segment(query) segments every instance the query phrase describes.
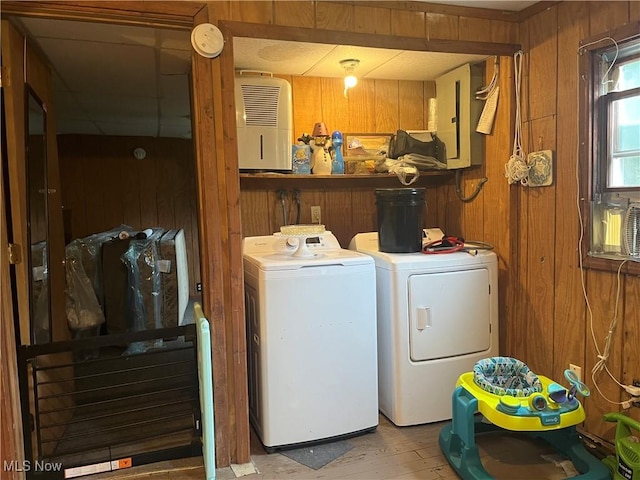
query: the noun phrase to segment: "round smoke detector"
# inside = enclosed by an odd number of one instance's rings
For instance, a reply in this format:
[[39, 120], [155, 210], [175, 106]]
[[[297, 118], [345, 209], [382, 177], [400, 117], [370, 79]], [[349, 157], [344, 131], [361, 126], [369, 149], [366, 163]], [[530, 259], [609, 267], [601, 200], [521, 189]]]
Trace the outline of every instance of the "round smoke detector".
[[224, 40], [220, 29], [215, 25], [208, 23], [198, 24], [192, 31], [191, 36], [191, 42], [194, 49], [198, 54], [207, 58], [213, 58], [218, 56], [222, 51], [224, 44]]

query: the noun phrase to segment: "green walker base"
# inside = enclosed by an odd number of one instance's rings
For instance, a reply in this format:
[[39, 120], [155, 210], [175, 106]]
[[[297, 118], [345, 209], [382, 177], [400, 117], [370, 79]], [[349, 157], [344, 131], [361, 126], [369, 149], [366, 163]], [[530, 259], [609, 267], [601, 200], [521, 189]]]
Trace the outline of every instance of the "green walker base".
[[[439, 437], [440, 448], [450, 464], [459, 476], [465, 480], [491, 480], [495, 479], [483, 467], [475, 440], [476, 433], [483, 433], [499, 431], [509, 431], [489, 423], [484, 423], [482, 415], [476, 415], [477, 409], [477, 399], [461, 387], [457, 387], [453, 397], [453, 419], [441, 429]], [[547, 431], [517, 432], [535, 438], [539, 438], [547, 442], [560, 453], [568, 457], [580, 474], [571, 480], [611, 480], [610, 471], [604, 464], [586, 450], [579, 437], [574, 426], [570, 426], [562, 429]]]

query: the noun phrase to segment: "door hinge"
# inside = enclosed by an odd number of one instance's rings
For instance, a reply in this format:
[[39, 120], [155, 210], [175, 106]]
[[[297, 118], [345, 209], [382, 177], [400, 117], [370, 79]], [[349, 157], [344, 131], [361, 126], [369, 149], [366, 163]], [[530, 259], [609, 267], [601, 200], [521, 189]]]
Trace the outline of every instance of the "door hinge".
[[22, 259], [21, 250], [20, 245], [16, 244], [9, 244], [8, 247], [9, 264], [17, 264], [21, 263]]

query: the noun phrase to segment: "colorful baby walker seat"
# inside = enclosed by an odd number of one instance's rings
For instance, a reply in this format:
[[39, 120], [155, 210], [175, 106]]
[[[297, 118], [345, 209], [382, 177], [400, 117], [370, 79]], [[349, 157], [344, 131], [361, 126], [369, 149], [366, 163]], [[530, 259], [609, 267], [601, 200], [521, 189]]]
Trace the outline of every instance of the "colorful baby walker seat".
[[483, 467], [475, 440], [475, 434], [505, 430], [521, 432], [531, 437], [542, 439], [571, 460], [580, 475], [571, 478], [575, 480], [606, 480], [610, 478], [608, 469], [585, 449], [574, 427], [585, 419], [584, 409], [576, 397], [578, 393], [587, 397], [591, 392], [570, 369], [565, 371], [565, 376], [571, 386], [567, 389], [545, 377], [534, 373], [522, 361], [509, 357], [494, 357], [481, 360], [475, 364], [473, 371], [462, 374], [459, 378], [452, 396], [452, 421], [446, 424], [440, 432], [439, 442], [441, 450], [458, 475], [465, 480], [489, 480], [494, 478]]

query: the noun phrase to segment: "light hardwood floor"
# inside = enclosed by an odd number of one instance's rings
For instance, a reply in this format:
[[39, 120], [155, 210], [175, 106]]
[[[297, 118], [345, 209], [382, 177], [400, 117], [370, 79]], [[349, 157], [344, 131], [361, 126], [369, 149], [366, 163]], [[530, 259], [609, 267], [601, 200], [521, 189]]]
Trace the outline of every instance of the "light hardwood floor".
[[[251, 451], [253, 464], [258, 472], [240, 477], [247, 480], [312, 480], [316, 479], [333, 480], [413, 480], [452, 480], [458, 478], [438, 447], [438, 435], [444, 423], [439, 423], [408, 427], [396, 427], [381, 414], [377, 431], [346, 440], [354, 447], [342, 456], [318, 470], [314, 470], [298, 463], [279, 453], [267, 454], [264, 450], [256, 436], [252, 435]], [[561, 468], [542, 456], [553, 452], [522, 437], [506, 435], [477, 438], [484, 467], [499, 480], [557, 480], [569, 477]], [[141, 466], [130, 469], [85, 477], [89, 480], [122, 480], [126, 479], [149, 480], [201, 480], [205, 478], [202, 457], [196, 457]], [[231, 480], [237, 478], [232, 469], [228, 467], [216, 471], [218, 480]]]

